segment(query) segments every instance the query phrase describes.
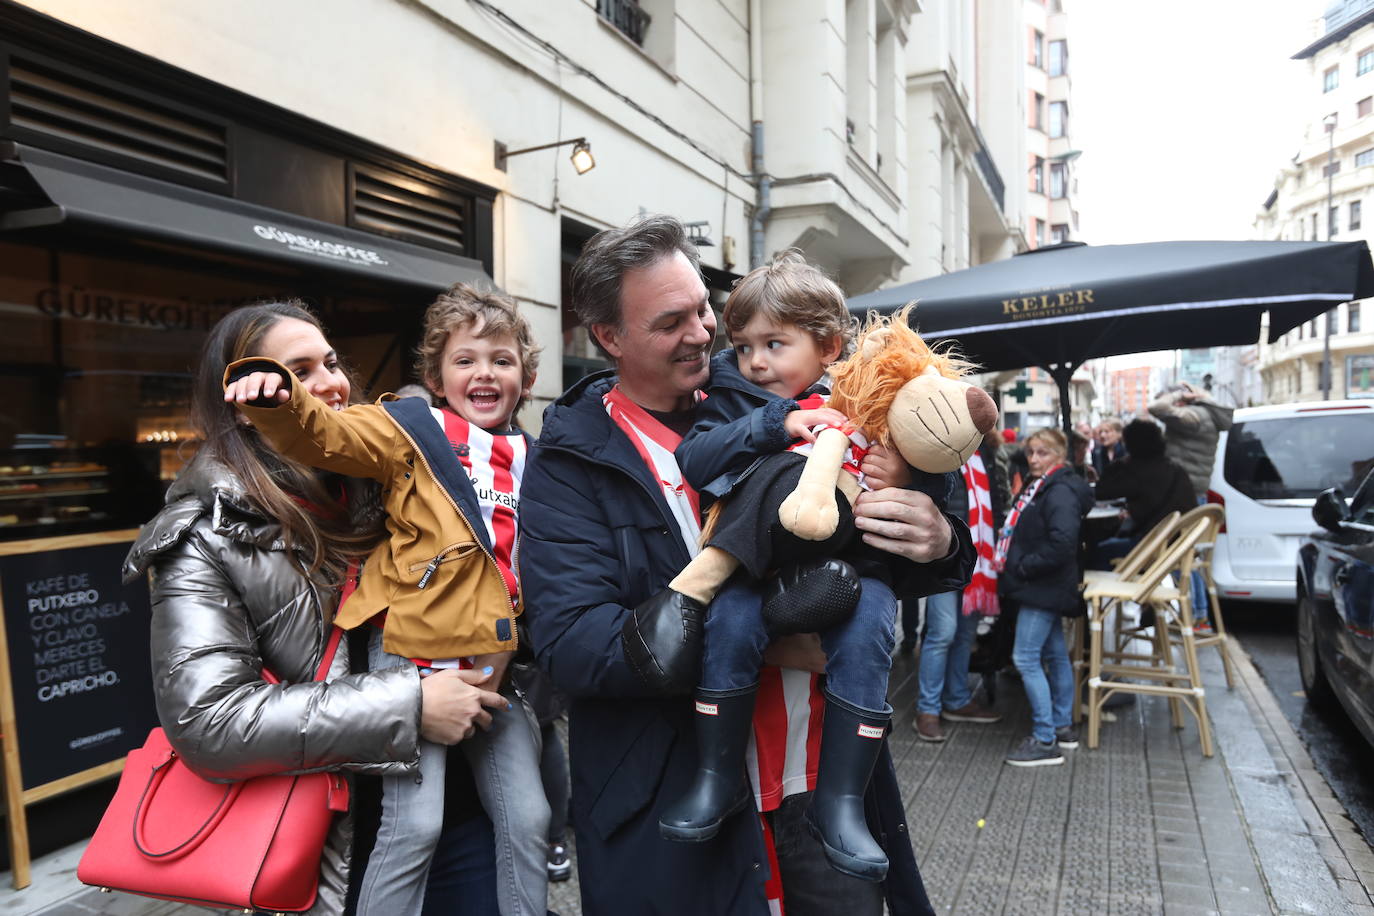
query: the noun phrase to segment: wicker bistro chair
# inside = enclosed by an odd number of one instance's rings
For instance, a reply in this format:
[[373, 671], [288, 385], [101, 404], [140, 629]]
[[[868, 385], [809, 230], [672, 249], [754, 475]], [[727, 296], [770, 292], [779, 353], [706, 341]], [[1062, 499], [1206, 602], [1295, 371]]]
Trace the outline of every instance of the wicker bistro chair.
[[[1197, 556], [1196, 546], [1204, 537], [1213, 536], [1218, 523], [1214, 516], [1189, 513], [1176, 521], [1176, 533], [1133, 575], [1101, 579], [1085, 584], [1084, 596], [1088, 604], [1087, 747], [1098, 747], [1103, 700], [1117, 692], [1163, 696], [1169, 699], [1174, 726], [1182, 726], [1182, 708], [1187, 708], [1197, 720], [1203, 755], [1211, 757], [1213, 748], [1195, 642], [1188, 584]], [[1110, 616], [1119, 615], [1125, 601], [1154, 608], [1155, 621], [1151, 653], [1126, 653], [1115, 640], [1112, 649], [1104, 648], [1104, 625]], [[1176, 632], [1182, 649], [1182, 670], [1174, 664], [1172, 637]]]
[[[1228, 690], [1234, 687], [1232, 663], [1228, 649], [1228, 638], [1217, 591], [1212, 572], [1212, 562], [1216, 539], [1225, 520], [1224, 507], [1214, 504], [1207, 504], [1190, 511], [1185, 517], [1207, 517], [1214, 520], [1214, 525], [1196, 545], [1197, 556], [1194, 568], [1203, 577], [1211, 613], [1212, 633], [1195, 634], [1194, 642], [1197, 648], [1215, 647], [1219, 652]], [[1199, 620], [1206, 621], [1206, 616], [1199, 616]]]
[[[1113, 561], [1113, 570], [1084, 570], [1084, 589], [1096, 584], [1137, 577], [1146, 566], [1158, 558], [1159, 552], [1177, 532], [1180, 512], [1174, 511], [1167, 515], [1125, 556]], [[1071, 661], [1075, 674], [1076, 697], [1083, 697], [1083, 688], [1088, 675], [1087, 642], [1084, 616], [1074, 619], [1071, 643]], [[1154, 653], [1148, 656], [1134, 655], [1126, 651], [1129, 643], [1137, 634], [1139, 628], [1122, 630], [1122, 615], [1118, 613], [1112, 617], [1115, 627], [1111, 650], [1104, 650], [1104, 656], [1114, 661], [1136, 660], [1161, 661], [1168, 656], [1163, 654], [1157, 659]], [[1074, 722], [1081, 721], [1083, 706], [1075, 703]]]

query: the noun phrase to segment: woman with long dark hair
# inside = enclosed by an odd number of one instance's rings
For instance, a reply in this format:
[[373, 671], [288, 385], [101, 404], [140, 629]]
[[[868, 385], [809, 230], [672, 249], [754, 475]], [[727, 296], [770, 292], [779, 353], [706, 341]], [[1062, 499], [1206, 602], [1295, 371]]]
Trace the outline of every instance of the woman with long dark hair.
[[[209, 779], [236, 780], [265, 774], [330, 769], [395, 773], [415, 766], [420, 738], [452, 745], [491, 722], [485, 707], [504, 708], [508, 701], [481, 686], [483, 672], [449, 670], [421, 679], [414, 666], [351, 674], [346, 640], [341, 641], [326, 681], [311, 680], [321, 664], [347, 573], [382, 537], [380, 504], [373, 486], [315, 471], [277, 454], [223, 398], [223, 374], [230, 361], [264, 355], [289, 366], [312, 395], [339, 410], [351, 403], [353, 386], [317, 319], [298, 301], [251, 305], [230, 313], [213, 328], [202, 352], [193, 394], [193, 421], [203, 440], [199, 452], [168, 491], [166, 507], [143, 528], [124, 565], [126, 580], [151, 571], [154, 694], [160, 721], [173, 747], [191, 768]], [[350, 876], [351, 817], [336, 819], [326, 843], [315, 913], [343, 913]], [[279, 677], [280, 685], [264, 680], [264, 668]]]

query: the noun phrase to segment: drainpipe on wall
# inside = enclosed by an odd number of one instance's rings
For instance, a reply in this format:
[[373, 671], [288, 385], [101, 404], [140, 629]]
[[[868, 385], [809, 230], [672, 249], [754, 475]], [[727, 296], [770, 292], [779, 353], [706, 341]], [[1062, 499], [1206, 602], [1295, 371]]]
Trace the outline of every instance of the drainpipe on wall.
[[749, 0], [751, 114], [752, 118], [751, 141], [752, 152], [751, 168], [756, 184], [756, 198], [754, 214], [751, 222], [750, 269], [760, 266], [764, 262], [765, 227], [771, 208], [771, 177], [765, 172], [764, 157], [763, 90], [762, 79], [762, 32], [761, 0]]

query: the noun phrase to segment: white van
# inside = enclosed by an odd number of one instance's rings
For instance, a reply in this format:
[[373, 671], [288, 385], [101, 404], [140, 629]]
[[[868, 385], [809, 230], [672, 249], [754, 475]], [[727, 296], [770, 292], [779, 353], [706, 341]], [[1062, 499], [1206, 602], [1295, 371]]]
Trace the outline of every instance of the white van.
[[1292, 603], [1295, 599], [1295, 565], [1299, 541], [1315, 527], [1310, 511], [1318, 493], [1337, 485], [1350, 497], [1374, 462], [1374, 402], [1348, 400], [1306, 402], [1235, 410], [1232, 429], [1220, 434], [1207, 500], [1225, 507], [1225, 523], [1216, 545], [1213, 572], [1219, 595], [1224, 599]]

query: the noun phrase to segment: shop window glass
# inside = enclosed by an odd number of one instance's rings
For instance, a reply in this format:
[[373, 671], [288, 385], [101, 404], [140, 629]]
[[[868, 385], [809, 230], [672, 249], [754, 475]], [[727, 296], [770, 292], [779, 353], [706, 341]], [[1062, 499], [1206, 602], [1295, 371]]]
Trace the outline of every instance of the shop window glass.
[[374, 392], [393, 389], [409, 379], [408, 345], [418, 333], [421, 302], [339, 294], [245, 266], [210, 271], [191, 264], [169, 266], [0, 242], [0, 306], [5, 332], [0, 337], [0, 372], [8, 394], [0, 411], [0, 540], [133, 527], [147, 521], [162, 503], [165, 489], [195, 453], [198, 443], [188, 418], [193, 374], [207, 331], [220, 317], [239, 305], [264, 299], [303, 298], [321, 315], [333, 343], [364, 387], [374, 379]]

